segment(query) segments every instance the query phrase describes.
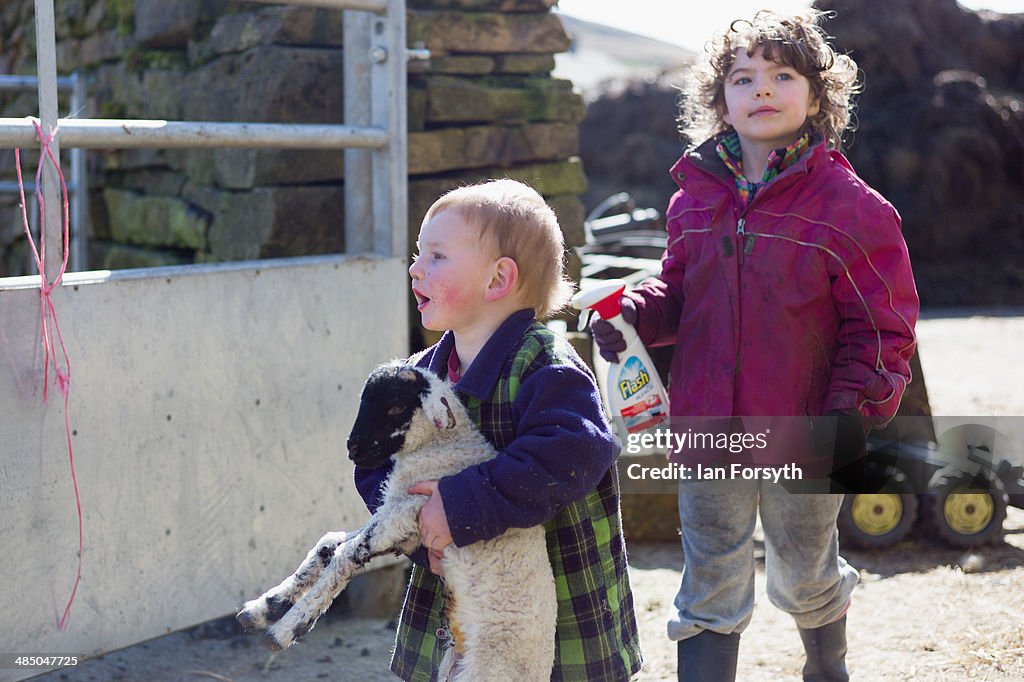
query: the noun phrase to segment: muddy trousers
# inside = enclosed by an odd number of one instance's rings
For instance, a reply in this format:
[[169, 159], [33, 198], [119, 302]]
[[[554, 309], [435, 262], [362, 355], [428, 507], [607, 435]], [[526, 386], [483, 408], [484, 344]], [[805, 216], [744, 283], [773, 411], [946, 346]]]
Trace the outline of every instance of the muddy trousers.
[[753, 533], [759, 511], [765, 536], [765, 559], [768, 598], [775, 606], [792, 615], [799, 630], [814, 630], [838, 621], [845, 613], [859, 574], [839, 555], [836, 522], [842, 499], [839, 495], [791, 493], [782, 485], [767, 481], [741, 480], [685, 482], [679, 488], [679, 510], [684, 558], [681, 584], [668, 625], [668, 636], [675, 641], [687, 640], [707, 631], [723, 635], [739, 635], [749, 624], [754, 605], [754, 576]]

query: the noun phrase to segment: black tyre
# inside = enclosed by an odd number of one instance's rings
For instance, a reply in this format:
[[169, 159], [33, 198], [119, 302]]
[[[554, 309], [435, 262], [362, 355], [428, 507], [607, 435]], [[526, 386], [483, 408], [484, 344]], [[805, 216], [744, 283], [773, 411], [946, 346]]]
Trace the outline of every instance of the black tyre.
[[1003, 537], [1003, 523], [1005, 519], [1008, 499], [1005, 487], [1000, 479], [987, 470], [983, 470], [973, 475], [963, 472], [954, 472], [941, 475], [930, 485], [928, 492], [921, 495], [922, 519], [926, 524], [926, 530], [933, 537], [939, 538], [952, 546], [965, 548], [999, 542]]
[[905, 475], [897, 469], [890, 467], [886, 470], [885, 480], [874, 493], [846, 494], [838, 519], [841, 543], [868, 549], [880, 549], [889, 547], [904, 539], [914, 526], [918, 515], [918, 498], [913, 493]]

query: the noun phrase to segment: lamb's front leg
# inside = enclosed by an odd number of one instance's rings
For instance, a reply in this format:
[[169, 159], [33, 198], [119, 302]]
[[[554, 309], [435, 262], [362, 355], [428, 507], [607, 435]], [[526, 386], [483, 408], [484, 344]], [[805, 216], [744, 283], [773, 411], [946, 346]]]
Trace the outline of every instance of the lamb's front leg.
[[326, 533], [309, 552], [295, 572], [279, 584], [256, 599], [246, 602], [235, 618], [246, 631], [253, 633], [262, 631], [282, 617], [316, 582], [321, 576], [324, 568], [328, 565], [337, 548], [350, 535], [346, 531]]
[[400, 504], [392, 505], [387, 512], [382, 506], [364, 528], [350, 536], [336, 549], [333, 557], [318, 580], [309, 590], [284, 616], [265, 631], [260, 643], [273, 650], [280, 650], [288, 647], [311, 630], [319, 618], [360, 569], [378, 556], [411, 552], [420, 542], [417, 523], [417, 515], [427, 498], [423, 496], [412, 496]]

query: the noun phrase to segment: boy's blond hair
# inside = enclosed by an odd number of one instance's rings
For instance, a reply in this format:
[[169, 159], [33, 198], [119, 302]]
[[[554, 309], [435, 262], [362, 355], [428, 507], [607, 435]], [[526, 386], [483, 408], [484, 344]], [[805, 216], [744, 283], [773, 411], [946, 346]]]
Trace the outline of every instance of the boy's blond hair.
[[523, 305], [534, 309], [538, 320], [550, 317], [566, 305], [573, 292], [573, 283], [566, 277], [564, 263], [564, 238], [555, 214], [537, 191], [523, 183], [508, 179], [498, 179], [455, 189], [443, 195], [432, 205], [423, 219], [424, 223], [443, 211], [454, 210], [469, 224], [480, 227], [480, 241], [495, 248], [498, 256], [506, 256], [515, 261], [519, 272], [518, 289]]
[[727, 30], [707, 44], [702, 62], [694, 67], [689, 80], [684, 87], [682, 101], [684, 109], [680, 118], [680, 129], [694, 144], [729, 129], [723, 118], [726, 113], [724, 86], [727, 77], [735, 62], [736, 50], [742, 48], [752, 55], [760, 47], [765, 59], [790, 66], [809, 80], [812, 94], [817, 100], [820, 108], [817, 114], [808, 118], [804, 126], [821, 134], [829, 147], [840, 148], [844, 131], [852, 128], [853, 96], [860, 91], [858, 66], [850, 57], [835, 52], [819, 23], [828, 14], [815, 10], [793, 16], [784, 16], [768, 10], [761, 10], [750, 20], [734, 20]]

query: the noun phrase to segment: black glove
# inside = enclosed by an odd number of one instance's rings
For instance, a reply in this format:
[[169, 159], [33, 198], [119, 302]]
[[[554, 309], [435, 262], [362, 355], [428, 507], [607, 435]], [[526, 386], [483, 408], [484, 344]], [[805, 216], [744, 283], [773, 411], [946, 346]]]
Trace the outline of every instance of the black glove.
[[860, 412], [835, 410], [814, 421], [813, 441], [815, 454], [831, 459], [831, 471], [830, 478], [842, 488], [856, 490], [864, 477], [862, 469], [864, 464], [863, 458], [866, 453], [866, 442], [867, 428]]
[[[616, 363], [618, 359], [618, 353], [626, 349], [626, 344], [623, 334], [606, 320], [596, 318], [590, 324], [590, 331], [602, 357], [610, 363]], [[638, 318], [638, 312], [634, 301], [624, 295], [620, 300], [621, 304], [621, 315], [624, 321], [634, 326]]]
[[861, 458], [865, 454], [867, 431], [862, 417], [859, 412], [832, 411], [828, 416], [833, 416], [837, 419], [834, 455], [836, 468], [845, 466]]

